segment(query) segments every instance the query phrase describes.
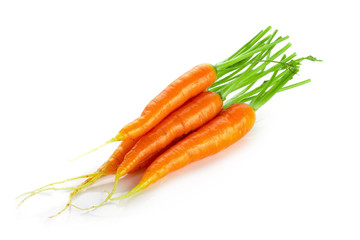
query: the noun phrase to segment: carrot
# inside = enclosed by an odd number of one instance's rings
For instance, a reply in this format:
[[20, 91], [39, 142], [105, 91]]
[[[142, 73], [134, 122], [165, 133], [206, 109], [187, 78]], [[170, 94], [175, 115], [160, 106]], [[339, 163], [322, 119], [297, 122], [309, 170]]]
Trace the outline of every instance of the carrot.
[[[306, 83], [307, 81], [285, 87], [283, 86], [298, 72], [298, 66], [303, 59], [292, 60], [296, 54], [287, 57], [284, 55], [281, 61], [276, 62], [275, 59], [284, 53], [292, 44], [287, 44], [275, 53], [271, 54], [272, 49], [279, 43], [287, 39], [289, 37], [279, 37], [273, 42], [276, 32], [264, 38], [270, 27], [258, 34], [229, 58], [215, 65], [201, 64], [184, 74], [173, 82], [147, 105], [139, 118], [122, 128], [116, 136], [102, 145], [119, 140], [123, 141], [110, 159], [101, 166], [95, 173], [88, 175], [86, 180], [78, 186], [73, 188], [62, 188], [73, 190], [65, 207], [57, 215], [69, 207], [74, 196], [80, 191], [93, 183], [99, 178], [104, 175], [116, 173], [113, 189], [103, 203], [86, 209], [95, 208], [110, 200], [115, 191], [120, 177], [143, 166], [150, 165], [139, 184], [127, 194], [117, 199], [127, 197], [145, 188], [165, 175], [190, 163], [216, 153], [229, 146], [247, 133], [253, 126], [255, 119], [255, 111], [271, 98], [276, 93]], [[274, 73], [271, 79], [265, 82], [260, 86], [250, 91], [256, 82], [270, 73]], [[225, 107], [231, 106], [222, 112], [214, 119], [208, 123], [221, 110], [223, 102]], [[273, 67], [265, 69], [270, 63], [277, 63]], [[200, 127], [200, 129], [186, 136], [190, 132]], [[204, 92], [207, 88], [214, 92]], [[250, 106], [244, 103], [250, 101]], [[44, 187], [38, 191], [45, 191]], [[73, 179], [85, 177], [81, 176]]]
[[114, 186], [111, 192], [103, 202], [96, 206], [90, 207], [91, 208], [99, 207], [109, 200], [114, 193], [118, 184], [119, 178], [132, 171], [145, 161], [166, 147], [176, 139], [180, 138], [195, 130], [212, 119], [221, 111], [223, 102], [219, 95], [213, 92], [204, 92], [191, 99], [186, 103], [168, 116], [154, 128], [138, 140], [134, 147], [128, 152], [119, 166], [116, 173]]
[[140, 117], [135, 120], [124, 127], [115, 138], [121, 140], [129, 138], [135, 138], [142, 135], [150, 130], [169, 114], [176, 109], [185, 103], [186, 101], [202, 92], [212, 85], [216, 79], [216, 71], [212, 65], [208, 64], [200, 64], [184, 74], [174, 81], [147, 105], [143, 111]]
[[[266, 71], [262, 71], [258, 73], [259, 69], [262, 69], [270, 63], [274, 59], [286, 50], [291, 45], [287, 44], [287, 45], [274, 54], [270, 56], [269, 54], [272, 48], [266, 48], [260, 52], [247, 62], [252, 64], [249, 67], [245, 72], [239, 74], [237, 71], [225, 77], [223, 77], [217, 80], [210, 89], [211, 89], [221, 95], [224, 101], [229, 94], [224, 94], [224, 90], [226, 90], [229, 86], [232, 87], [236, 83], [242, 83], [241, 86], [252, 85], [260, 78], [265, 76], [267, 74], [278, 70], [285, 67], [283, 64], [278, 64], [270, 69]], [[129, 150], [126, 150], [123, 155], [121, 152], [122, 147], [127, 145], [127, 141], [120, 145], [118, 150], [116, 150], [113, 156], [99, 169], [94, 173], [82, 184], [75, 188], [61, 188], [67, 190], [74, 190], [74, 193], [70, 199], [80, 190], [90, 185], [103, 175], [112, 174], [116, 173], [116, 170], [119, 164], [120, 160], [122, 161], [124, 154]], [[260, 67], [254, 68], [259, 61], [258, 60], [263, 58], [264, 54], [268, 56], [266, 61]], [[238, 52], [225, 61], [224, 62], [226, 63], [230, 61], [234, 58], [238, 57], [238, 54], [241, 54], [241, 51]], [[51, 190], [58, 190], [53, 188], [48, 189], [44, 188], [38, 189], [37, 193], [42, 191]], [[295, 56], [293, 55], [283, 60], [283, 62], [289, 61]], [[268, 39], [268, 44], [276, 33], [275, 31]], [[152, 137], [147, 137], [147, 142], [151, 141], [152, 138], [156, 138], [156, 134]], [[36, 190], [29, 193], [32, 193], [32, 195], [36, 194]], [[120, 153], [120, 156], [114, 158], [114, 156]], [[257, 38], [262, 37], [260, 34]], [[256, 41], [255, 37], [252, 41]], [[130, 145], [128, 149], [132, 149]], [[237, 81], [233, 81], [234, 78]], [[244, 94], [239, 96], [245, 96]], [[132, 141], [129, 139], [129, 143]], [[249, 43], [245, 45], [246, 47]], [[222, 64], [217, 64], [220, 66]], [[137, 164], [132, 164], [135, 166]]]
[[185, 166], [190, 163], [214, 154], [228, 147], [243, 137], [247, 133], [248, 133], [255, 123], [255, 112], [249, 105], [242, 103], [236, 103], [220, 113], [217, 117], [194, 132], [176, 144], [164, 153], [149, 166], [138, 184], [128, 193], [119, 198], [111, 199], [115, 200], [131, 196], [141, 190], [165, 176], [169, 173]]

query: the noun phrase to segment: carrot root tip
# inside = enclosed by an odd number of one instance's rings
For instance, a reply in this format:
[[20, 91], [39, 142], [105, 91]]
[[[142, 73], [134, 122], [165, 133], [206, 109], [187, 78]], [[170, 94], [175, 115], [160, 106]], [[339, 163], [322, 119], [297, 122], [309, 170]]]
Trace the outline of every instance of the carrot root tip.
[[21, 201], [17, 206], [18, 209], [27, 199], [28, 199], [33, 196], [42, 192], [52, 190], [56, 191], [61, 190], [72, 190], [75, 188], [73, 187], [69, 187], [67, 188], [47, 188], [41, 189], [37, 191], [35, 191], [30, 194]]
[[[84, 175], [76, 177], [70, 178], [65, 180], [52, 183], [39, 188], [32, 191], [27, 192], [23, 193], [15, 198], [19, 198], [27, 194], [33, 194], [33, 193], [45, 188], [49, 188], [47, 187], [51, 186], [64, 183], [67, 182], [75, 180], [82, 178], [87, 178], [92, 176], [95, 174], [86, 174], [88, 175]], [[54, 189], [50, 189], [48, 190], [52, 190]]]
[[85, 153], [84, 153], [73, 159], [68, 160], [70, 161], [75, 161], [84, 156], [94, 152], [103, 147], [109, 144], [114, 142], [119, 141], [117, 137], [115, 137], [109, 140], [97, 147]]
[[67, 205], [60, 211], [56, 214], [52, 216], [49, 216], [49, 218], [53, 218], [59, 215], [65, 211], [71, 204], [72, 203], [67, 203], [69, 204], [65, 204]]

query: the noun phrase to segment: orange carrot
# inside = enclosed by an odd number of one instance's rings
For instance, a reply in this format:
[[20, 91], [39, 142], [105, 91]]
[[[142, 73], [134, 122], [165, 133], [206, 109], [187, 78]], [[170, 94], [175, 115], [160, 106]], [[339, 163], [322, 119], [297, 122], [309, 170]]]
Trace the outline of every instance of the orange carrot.
[[204, 124], [214, 118], [222, 109], [222, 100], [220, 96], [213, 92], [204, 92], [191, 99], [186, 103], [168, 116], [154, 128], [138, 140], [134, 147], [128, 152], [119, 166], [116, 173], [114, 186], [108, 197], [100, 204], [91, 208], [97, 207], [109, 200], [115, 191], [120, 177], [121, 177], [132, 171], [145, 161], [153, 156], [163, 149], [164, 149], [175, 140], [202, 126]]
[[211, 64], [200, 64], [184, 74], [174, 81], [149, 103], [142, 112], [141, 116], [121, 129], [119, 133], [114, 139], [121, 140], [131, 138], [133, 139], [143, 135], [155, 126], [163, 119], [173, 111], [183, 105], [186, 101], [202, 92], [212, 85], [216, 79], [216, 70]]
[[225, 110], [221, 112], [218, 116], [194, 132], [189, 135], [169, 149], [154, 161], [147, 169], [137, 186], [136, 186], [128, 193], [119, 198], [115, 198], [111, 200], [121, 199], [133, 195], [171, 172], [181, 168], [192, 162], [199, 160], [216, 153], [228, 147], [240, 139], [251, 130], [255, 122], [255, 113], [251, 106], [244, 103], [235, 103]]

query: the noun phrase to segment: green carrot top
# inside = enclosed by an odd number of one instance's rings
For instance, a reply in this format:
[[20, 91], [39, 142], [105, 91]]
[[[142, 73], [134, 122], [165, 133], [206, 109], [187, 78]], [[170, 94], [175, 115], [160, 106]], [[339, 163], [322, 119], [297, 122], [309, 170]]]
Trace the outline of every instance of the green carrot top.
[[[285, 86], [299, 71], [302, 60], [321, 61], [311, 56], [295, 59], [296, 53], [287, 56], [283, 53], [292, 46], [290, 42], [274, 53], [272, 52], [277, 44], [289, 38], [288, 36], [284, 37], [279, 37], [274, 41], [277, 30], [265, 37], [266, 33], [271, 29], [271, 26], [260, 32], [240, 49], [227, 59], [215, 65], [218, 77], [214, 84], [209, 87], [208, 90], [218, 93], [222, 98], [224, 102], [224, 108], [228, 107], [232, 104], [238, 102], [246, 102], [256, 111], [278, 92], [283, 91], [309, 83], [310, 79], [286, 86]], [[259, 86], [255, 87], [258, 80], [267, 76], [269, 74], [268, 80], [266, 80]]]

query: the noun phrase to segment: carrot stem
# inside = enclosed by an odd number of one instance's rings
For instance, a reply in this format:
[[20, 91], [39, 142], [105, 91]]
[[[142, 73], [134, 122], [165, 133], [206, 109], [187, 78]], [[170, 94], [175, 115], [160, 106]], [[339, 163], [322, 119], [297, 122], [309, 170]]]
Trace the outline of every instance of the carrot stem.
[[[234, 83], [230, 85], [222, 91], [221, 90], [221, 95], [225, 97], [225, 98], [231, 93], [236, 90], [243, 84], [258, 72], [264, 69], [270, 62], [265, 62], [253, 70], [249, 70], [247, 74], [239, 80]], [[288, 43], [281, 49], [272, 56], [269, 60], [271, 61], [277, 58], [289, 48], [292, 46], [290, 45], [292, 44]], [[259, 77], [260, 78], [264, 76], [271, 71], [268, 71], [265, 75], [264, 72], [262, 74], [258, 75]], [[281, 65], [277, 65], [280, 66], [281, 68]]]
[[290, 85], [285, 87], [283, 87], [278, 91], [280, 92], [284, 91], [300, 86], [311, 82], [311, 79], [307, 79], [307, 80], [302, 81], [295, 84]]
[[[287, 82], [292, 79], [295, 74], [299, 71], [299, 66], [302, 60], [320, 61], [311, 56], [294, 60], [290, 60], [296, 55], [295, 53], [287, 57], [284, 55], [281, 60], [281, 61], [271, 68], [271, 70], [274, 70], [272, 76], [269, 81], [264, 81], [261, 85], [252, 90], [249, 91], [249, 86], [239, 93], [234, 96], [230, 99], [225, 101], [224, 108], [228, 107], [234, 103], [239, 102], [250, 102], [249, 104], [256, 110], [260, 108], [263, 105], [278, 92], [280, 92], [294, 88], [305, 84], [310, 82], [310, 79], [306, 80], [284, 87]], [[287, 66], [283, 70], [280, 65]], [[269, 70], [264, 73], [268, 74], [270, 69]], [[284, 70], [280, 73], [278, 72]]]
[[[268, 70], [262, 71], [258, 73], [251, 73], [250, 76], [241, 76], [242, 79], [237, 79], [235, 80], [239, 82], [239, 85], [237, 87], [232, 90], [234, 92], [246, 86], [250, 83], [253, 83], [263, 77], [270, 73], [275, 71], [284, 69], [284, 66], [288, 66], [286, 65], [287, 63], [286, 62], [291, 60], [292, 58], [296, 56], [295, 52], [294, 54], [292, 54], [288, 57], [284, 58], [282, 62], [275, 65], [269, 68]], [[240, 93], [236, 93], [230, 100], [226, 99], [225, 98], [226, 102], [230, 102], [229, 101], [233, 103], [238, 102], [242, 102], [242, 98], [243, 99], [253, 94], [255, 89], [245, 93], [242, 90]], [[226, 86], [222, 88], [226, 91]], [[281, 76], [285, 73], [282, 73], [278, 76]], [[221, 90], [219, 94], [222, 94]], [[226, 106], [230, 106], [227, 103]]]
[[260, 39], [269, 31], [271, 30], [271, 26], [269, 26], [264, 30], [262, 30], [256, 35], [247, 43], [241, 48], [231, 56], [226, 60], [229, 60], [233, 58], [248, 49], [252, 46]]
[[215, 68], [219, 71], [225, 69], [225, 68], [237, 63], [238, 62], [249, 57], [250, 57], [256, 53], [267, 49], [274, 46], [279, 43], [289, 38], [287, 35], [286, 37], [282, 37], [270, 44], [265, 45], [256, 49], [239, 55], [235, 58], [228, 60], [226, 60], [215, 65]]

